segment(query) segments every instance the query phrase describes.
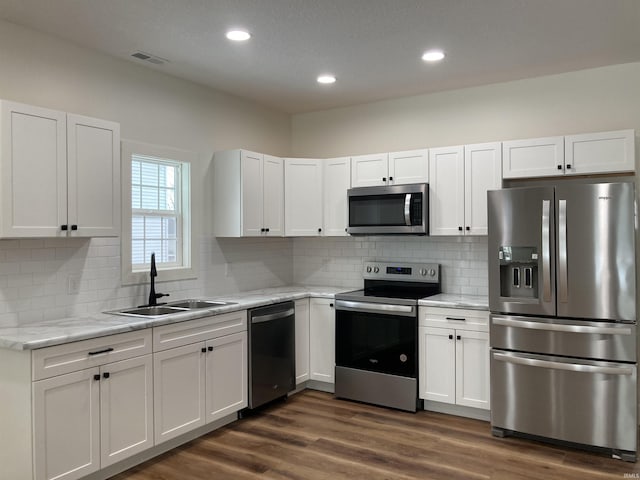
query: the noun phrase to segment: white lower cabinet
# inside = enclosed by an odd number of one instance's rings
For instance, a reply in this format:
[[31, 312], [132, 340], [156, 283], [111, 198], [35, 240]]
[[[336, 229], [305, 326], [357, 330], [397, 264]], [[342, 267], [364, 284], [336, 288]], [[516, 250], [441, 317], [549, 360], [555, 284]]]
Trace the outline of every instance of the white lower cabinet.
[[471, 310], [449, 309], [433, 307], [420, 307], [419, 322], [419, 395], [421, 399], [462, 406], [489, 410], [489, 351], [488, 312]]
[[154, 408], [155, 442], [158, 444], [181, 435], [206, 424], [238, 411], [247, 406], [248, 388], [246, 310], [158, 327], [154, 329]]
[[296, 385], [297, 385], [310, 379], [309, 367], [310, 339], [310, 312], [309, 299], [295, 300], [295, 348], [296, 358], [295, 365]]
[[34, 451], [35, 480], [53, 479], [77, 479], [149, 448], [153, 446], [152, 371], [152, 357], [148, 354], [142, 356], [90, 368], [33, 382]]
[[310, 298], [310, 303], [309, 326], [310, 379], [334, 384], [335, 362], [335, 319], [334, 300], [325, 298]]

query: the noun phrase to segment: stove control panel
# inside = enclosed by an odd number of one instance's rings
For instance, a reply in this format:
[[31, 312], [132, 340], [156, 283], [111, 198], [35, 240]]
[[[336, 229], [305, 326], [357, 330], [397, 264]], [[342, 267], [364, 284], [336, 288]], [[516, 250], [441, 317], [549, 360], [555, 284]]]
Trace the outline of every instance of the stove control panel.
[[364, 268], [363, 277], [366, 279], [381, 279], [418, 282], [439, 282], [440, 272], [440, 264], [404, 263], [400, 263], [380, 261], [373, 261], [364, 263]]

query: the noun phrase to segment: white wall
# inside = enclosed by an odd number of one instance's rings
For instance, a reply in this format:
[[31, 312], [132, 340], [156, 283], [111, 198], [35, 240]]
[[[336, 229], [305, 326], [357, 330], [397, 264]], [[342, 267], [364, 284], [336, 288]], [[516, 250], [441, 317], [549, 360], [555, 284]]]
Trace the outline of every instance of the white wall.
[[[208, 168], [213, 151], [239, 147], [277, 155], [288, 155], [290, 147], [290, 116], [239, 98], [172, 77], [134, 63], [93, 52], [74, 44], [0, 20], [0, 98], [116, 121], [120, 123], [122, 138], [195, 151], [199, 153], [199, 162], [193, 166], [194, 222], [200, 232], [195, 246], [200, 252], [200, 277], [194, 281], [160, 283], [157, 290], [171, 293], [172, 298], [200, 295], [210, 295], [291, 283], [291, 241], [286, 239], [246, 242], [218, 241], [210, 236], [211, 224]], [[15, 324], [82, 314], [142, 303], [148, 293], [147, 285], [120, 287], [120, 239], [44, 239], [40, 240], [0, 240], [0, 323]], [[69, 277], [80, 277], [80, 294], [67, 294]]]

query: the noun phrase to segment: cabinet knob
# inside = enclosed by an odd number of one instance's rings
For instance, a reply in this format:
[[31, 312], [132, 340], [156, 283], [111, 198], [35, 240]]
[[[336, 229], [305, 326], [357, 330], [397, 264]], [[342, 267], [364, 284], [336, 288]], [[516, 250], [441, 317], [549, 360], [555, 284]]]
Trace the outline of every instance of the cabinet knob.
[[95, 374], [93, 377], [94, 381], [98, 381], [100, 380], [100, 376], [99, 374]]
[[71, 225], [71, 230], [74, 231], [78, 230], [78, 225]]
[[453, 339], [453, 335], [451, 333], [448, 337], [449, 339]]
[[456, 338], [457, 340], [461, 340], [461, 336], [459, 335], [457, 335]]
[[67, 231], [68, 229], [68, 225], [64, 224], [66, 225], [61, 225], [61, 230], [63, 231]]
[[389, 178], [389, 181], [393, 181], [393, 177], [391, 175]]
[[387, 178], [385, 177], [383, 177], [382, 180], [384, 182], [386, 182]]
[[267, 228], [264, 230], [268, 233], [270, 230], [271, 229]]
[[470, 231], [470, 227], [468, 226], [466, 226], [465, 229], [466, 231]]
[[318, 233], [321, 233], [322, 232], [322, 228], [318, 228]]
[[557, 165], [557, 169], [560, 170], [562, 170], [562, 165]]
[[213, 346], [208, 346], [207, 348], [209, 352], [213, 351], [214, 347], [213, 349]]
[[265, 228], [261, 228], [260, 231], [264, 233], [265, 232]]
[[201, 350], [202, 353], [206, 353], [206, 347], [202, 347]]
[[108, 372], [104, 372], [103, 374], [103, 378], [108, 379], [110, 377], [110, 373]]
[[459, 226], [458, 229], [460, 231], [464, 230], [463, 229], [462, 226]]
[[566, 167], [567, 169], [571, 169], [571, 167], [572, 169], [571, 164], [567, 164]]
[[335, 306], [333, 305], [335, 304], [331, 303], [328, 305], [332, 308]]

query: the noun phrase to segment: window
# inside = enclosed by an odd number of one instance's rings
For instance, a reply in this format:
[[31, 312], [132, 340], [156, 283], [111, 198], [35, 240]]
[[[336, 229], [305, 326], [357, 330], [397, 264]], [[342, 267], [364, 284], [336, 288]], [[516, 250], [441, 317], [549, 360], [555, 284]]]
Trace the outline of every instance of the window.
[[161, 280], [175, 280], [195, 277], [192, 265], [193, 258], [192, 243], [193, 234], [191, 230], [190, 168], [195, 153], [134, 142], [123, 141], [123, 195], [126, 200], [123, 205], [122, 266], [123, 283], [128, 284], [148, 282], [151, 253], [155, 253], [156, 266]]

